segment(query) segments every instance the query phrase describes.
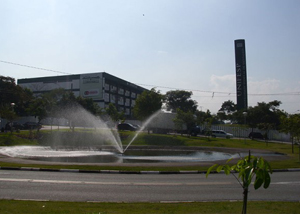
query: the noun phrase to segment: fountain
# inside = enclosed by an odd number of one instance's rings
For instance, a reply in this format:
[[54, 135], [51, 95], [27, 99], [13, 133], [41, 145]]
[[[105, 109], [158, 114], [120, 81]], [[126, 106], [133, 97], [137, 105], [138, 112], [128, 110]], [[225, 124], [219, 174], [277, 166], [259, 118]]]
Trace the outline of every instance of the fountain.
[[[83, 147], [87, 148], [98, 147], [113, 146], [119, 153], [123, 153], [123, 146], [117, 131], [110, 121], [104, 121], [100, 118], [93, 115], [84, 109], [80, 106], [76, 106], [71, 108], [59, 111], [59, 115], [63, 115], [64, 117], [69, 119], [69, 125], [73, 132], [55, 132], [51, 133], [51, 138], [47, 142], [47, 139], [42, 139], [42, 143], [55, 148], [60, 147], [74, 147], [78, 148]], [[82, 129], [80, 132], [75, 132], [74, 127]]]
[[44, 134], [41, 142], [41, 146], [26, 146], [4, 147], [0, 147], [0, 154], [13, 157], [35, 160], [62, 162], [99, 163], [131, 163], [154, 162], [198, 162], [220, 160], [226, 160], [230, 158], [237, 158], [241, 154], [235, 154], [223, 152], [202, 150], [191, 148], [162, 150], [161, 148], [153, 148], [146, 150], [138, 149], [126, 151], [136, 139], [147, 127], [154, 118], [159, 117], [161, 111], [157, 111], [146, 120], [139, 131], [137, 131], [124, 150], [118, 132], [115, 127], [88, 112], [81, 107], [77, 106], [67, 110], [58, 112], [71, 120], [70, 127], [80, 128], [80, 132], [68, 130], [53, 131], [49, 134]]
[[161, 113], [161, 110], [156, 111], [154, 114], [153, 114], [145, 121], [141, 127], [136, 133], [132, 139], [128, 144], [124, 150], [123, 153], [124, 153], [133, 142], [138, 136], [141, 132], [145, 130], [145, 129], [151, 121]]

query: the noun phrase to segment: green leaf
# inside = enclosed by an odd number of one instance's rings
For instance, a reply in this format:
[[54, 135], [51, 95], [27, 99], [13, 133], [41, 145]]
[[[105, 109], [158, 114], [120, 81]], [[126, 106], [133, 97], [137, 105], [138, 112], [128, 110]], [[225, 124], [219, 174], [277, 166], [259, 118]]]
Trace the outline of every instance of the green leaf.
[[264, 179], [264, 171], [262, 169], [258, 169], [256, 172], [256, 177], [263, 179]]
[[239, 171], [239, 178], [243, 178], [245, 174], [244, 171], [245, 173], [245, 169], [241, 168]]
[[256, 157], [253, 161], [253, 168], [256, 168], [257, 166], [257, 159]]
[[220, 164], [215, 164], [209, 168], [206, 174], [206, 179], [210, 173], [215, 167], [219, 165]]
[[271, 178], [269, 174], [270, 173], [266, 173], [265, 178], [264, 187], [266, 190], [269, 186], [271, 182]]
[[228, 165], [225, 165], [224, 167], [224, 171], [226, 175], [230, 174], [230, 169], [232, 168]]
[[265, 161], [265, 165], [266, 169], [269, 169], [269, 171], [272, 175], [272, 169], [270, 165], [267, 161]]
[[249, 168], [246, 170], [245, 177], [245, 182], [248, 187], [251, 183], [252, 177], [253, 168]]
[[230, 162], [233, 158], [231, 158], [227, 160], [226, 163]]
[[261, 187], [261, 186], [264, 182], [264, 180], [262, 178], [256, 177], [256, 179], [254, 183], [254, 186], [255, 190]]
[[263, 158], [259, 158], [258, 161], [258, 167], [260, 168], [264, 168], [264, 159]]
[[[231, 173], [231, 171], [235, 171], [239, 173], [238, 178], [242, 180], [243, 185], [242, 183], [243, 188], [248, 188], [254, 176], [255, 176], [254, 188], [257, 189], [261, 187], [263, 185], [264, 188], [268, 188], [270, 184], [271, 180], [270, 173], [271, 175], [272, 171], [270, 164], [262, 158], [258, 158], [254, 156], [248, 156], [243, 159], [239, 160], [236, 164], [232, 166], [215, 164], [209, 168], [206, 174], [206, 178], [211, 171], [216, 168], [216, 171], [219, 172], [223, 169], [226, 175], [227, 175]], [[228, 162], [232, 159], [230, 159], [226, 162]]]
[[218, 173], [223, 169], [223, 166], [221, 164], [216, 170]]

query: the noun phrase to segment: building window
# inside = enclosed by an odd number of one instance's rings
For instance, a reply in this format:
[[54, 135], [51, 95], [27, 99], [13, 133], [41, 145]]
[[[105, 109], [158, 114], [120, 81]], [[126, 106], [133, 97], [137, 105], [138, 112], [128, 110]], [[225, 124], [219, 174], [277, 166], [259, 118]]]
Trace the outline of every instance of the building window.
[[104, 98], [105, 102], [109, 102], [109, 93], [105, 93]]
[[130, 95], [130, 91], [126, 90], [125, 92], [125, 96], [129, 97]]
[[110, 102], [112, 103], [116, 103], [116, 96], [111, 94], [110, 95]]
[[127, 98], [125, 100], [125, 106], [130, 106], [130, 100], [131, 99]]
[[106, 83], [105, 84], [105, 90], [108, 91], [109, 91], [109, 89], [110, 85]]
[[136, 98], [136, 93], [132, 92], [131, 94], [131, 98]]
[[124, 105], [124, 98], [122, 97], [118, 97], [118, 104], [120, 105]]
[[135, 103], [135, 100], [132, 100], [131, 103], [131, 107], [134, 107]]
[[110, 86], [111, 88], [111, 92], [115, 92], [114, 93], [117, 91], [117, 87], [112, 85]]
[[130, 110], [131, 109], [127, 108], [125, 110], [125, 115], [130, 115]]
[[118, 94], [123, 95], [124, 93], [124, 89], [123, 88], [119, 88], [118, 90]]

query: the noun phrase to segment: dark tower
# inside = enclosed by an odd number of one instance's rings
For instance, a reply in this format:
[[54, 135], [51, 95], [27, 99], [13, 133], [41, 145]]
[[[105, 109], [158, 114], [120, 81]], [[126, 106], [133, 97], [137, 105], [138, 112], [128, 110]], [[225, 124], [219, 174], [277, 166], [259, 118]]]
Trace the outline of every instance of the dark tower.
[[241, 39], [239, 40], [235, 40], [235, 59], [236, 65], [235, 63], [236, 71], [236, 84], [237, 104], [237, 110], [241, 110], [242, 109], [247, 110], [248, 104], [247, 84], [246, 62], [245, 40]]

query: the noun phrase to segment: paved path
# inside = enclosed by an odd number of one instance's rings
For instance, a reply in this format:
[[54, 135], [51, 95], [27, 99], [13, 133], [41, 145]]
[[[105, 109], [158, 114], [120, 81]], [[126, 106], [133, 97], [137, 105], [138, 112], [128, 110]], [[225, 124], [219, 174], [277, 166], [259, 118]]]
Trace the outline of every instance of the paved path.
[[[178, 202], [207, 201], [242, 200], [242, 188], [232, 175], [221, 174], [213, 174], [206, 178], [204, 174], [176, 174], [153, 174], [149, 175], [137, 174], [106, 174], [57, 172], [24, 171], [10, 170], [0, 170], [0, 199], [42, 200], [65, 201], [78, 201], [117, 202]], [[300, 172], [293, 172], [285, 173], [280, 172], [272, 174], [272, 181], [269, 188], [256, 190], [251, 186], [248, 200], [283, 201], [300, 201], [300, 197], [299, 192], [300, 184], [299, 180]]]

